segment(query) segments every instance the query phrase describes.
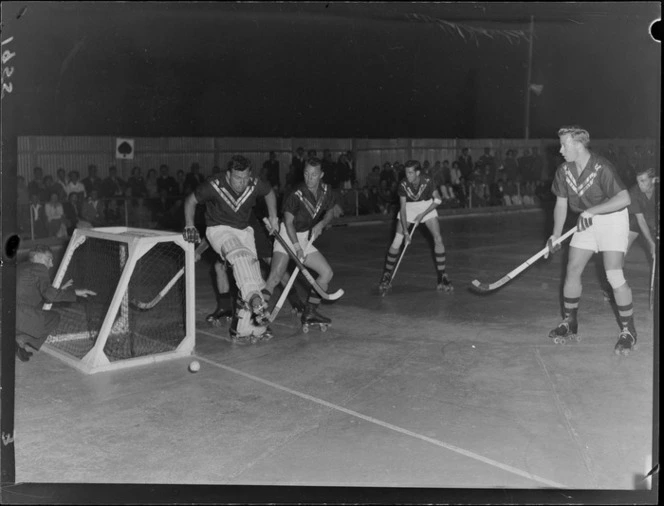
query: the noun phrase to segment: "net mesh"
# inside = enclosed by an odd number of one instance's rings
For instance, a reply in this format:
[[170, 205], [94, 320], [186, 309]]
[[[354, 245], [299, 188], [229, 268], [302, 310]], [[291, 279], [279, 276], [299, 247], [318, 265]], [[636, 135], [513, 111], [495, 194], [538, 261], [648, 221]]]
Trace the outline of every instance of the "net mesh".
[[[185, 253], [177, 244], [169, 242], [157, 243], [143, 256], [139, 259], [131, 273], [127, 290], [123, 293], [116, 294], [122, 273], [128, 258], [127, 243], [89, 237], [74, 252], [65, 272], [63, 281], [74, 279], [74, 286], [93, 290], [98, 295], [65, 305], [57, 304], [52, 309], [61, 313], [61, 321], [56, 331], [48, 340], [48, 344], [80, 360], [96, 345], [103, 323], [115, 297], [120, 303], [113, 320], [112, 328], [104, 346], [104, 352], [110, 362], [166, 352], [175, 350], [185, 337], [185, 278], [184, 274], [174, 283], [169, 284], [185, 265]], [[160, 299], [160, 293], [166, 288], [166, 292]]]

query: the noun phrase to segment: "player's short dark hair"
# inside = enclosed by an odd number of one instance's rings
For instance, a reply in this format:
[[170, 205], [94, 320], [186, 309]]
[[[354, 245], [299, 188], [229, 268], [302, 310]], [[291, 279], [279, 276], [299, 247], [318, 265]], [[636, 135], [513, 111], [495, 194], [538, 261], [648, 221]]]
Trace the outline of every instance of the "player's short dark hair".
[[404, 165], [404, 169], [411, 167], [415, 169], [415, 171], [421, 171], [421, 165], [419, 161], [417, 160], [408, 160]]
[[245, 157], [241, 155], [234, 155], [228, 163], [228, 171], [238, 171], [243, 172], [251, 168], [251, 161]]
[[654, 168], [650, 168], [642, 167], [636, 169], [636, 177], [637, 177], [644, 174], [648, 175], [648, 177], [653, 178], [655, 177], [655, 172]]
[[561, 137], [565, 135], [570, 135], [571, 139], [576, 142], [580, 142], [585, 148], [588, 148], [590, 141], [590, 136], [588, 131], [577, 125], [572, 125], [570, 126], [565, 126], [561, 127], [558, 131], [558, 136]]
[[307, 167], [306, 166], [310, 166], [314, 168], [317, 168], [322, 169], [322, 163], [320, 159], [316, 157], [311, 157], [307, 159], [305, 163], [305, 168]]
[[49, 254], [53, 257], [53, 252], [49, 246], [41, 244], [38, 244], [29, 250], [28, 257], [31, 262], [34, 262], [36, 256], [38, 255]]

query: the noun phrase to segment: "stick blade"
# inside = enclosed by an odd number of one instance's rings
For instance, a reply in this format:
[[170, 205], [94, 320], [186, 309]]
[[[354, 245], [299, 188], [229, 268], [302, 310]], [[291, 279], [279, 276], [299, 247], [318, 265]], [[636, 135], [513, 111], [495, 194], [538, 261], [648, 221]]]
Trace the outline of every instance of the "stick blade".
[[482, 283], [478, 280], [473, 280], [471, 283], [470, 290], [478, 294], [485, 294], [491, 291], [489, 284], [483, 283]]

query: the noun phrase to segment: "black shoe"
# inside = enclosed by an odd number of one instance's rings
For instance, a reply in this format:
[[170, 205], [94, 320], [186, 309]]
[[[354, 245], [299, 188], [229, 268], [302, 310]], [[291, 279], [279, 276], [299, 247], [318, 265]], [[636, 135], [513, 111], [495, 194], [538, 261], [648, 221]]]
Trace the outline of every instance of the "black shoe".
[[16, 355], [21, 361], [25, 362], [29, 361], [30, 357], [32, 357], [33, 354], [24, 348], [17, 344], [16, 347]]

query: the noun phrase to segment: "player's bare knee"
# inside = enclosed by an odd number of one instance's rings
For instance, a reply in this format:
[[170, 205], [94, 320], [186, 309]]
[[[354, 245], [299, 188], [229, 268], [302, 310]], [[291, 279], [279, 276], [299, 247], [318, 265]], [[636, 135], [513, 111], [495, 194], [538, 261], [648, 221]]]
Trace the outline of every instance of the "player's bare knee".
[[614, 291], [629, 288], [622, 269], [607, 269], [606, 272], [607, 279]]

